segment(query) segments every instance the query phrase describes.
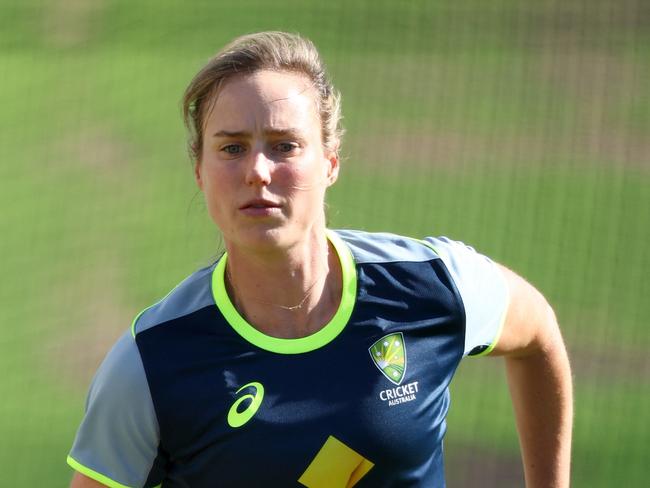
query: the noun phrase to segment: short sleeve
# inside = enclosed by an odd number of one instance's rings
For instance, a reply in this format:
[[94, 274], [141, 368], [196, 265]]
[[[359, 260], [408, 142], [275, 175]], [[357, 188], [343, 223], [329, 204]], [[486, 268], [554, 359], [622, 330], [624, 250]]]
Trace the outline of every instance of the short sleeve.
[[110, 487], [145, 487], [158, 453], [159, 429], [142, 362], [133, 336], [128, 330], [118, 341], [105, 358], [94, 377], [87, 399], [85, 415], [67, 460], [69, 465], [81, 473]]
[[450, 240], [444, 237], [425, 239], [436, 251], [447, 267], [461, 296], [465, 310], [466, 322], [464, 352], [465, 356], [485, 355], [492, 351], [500, 335], [509, 303], [509, 294], [507, 284], [503, 273], [494, 262], [485, 256], [478, 253], [472, 248], [460, 242]]

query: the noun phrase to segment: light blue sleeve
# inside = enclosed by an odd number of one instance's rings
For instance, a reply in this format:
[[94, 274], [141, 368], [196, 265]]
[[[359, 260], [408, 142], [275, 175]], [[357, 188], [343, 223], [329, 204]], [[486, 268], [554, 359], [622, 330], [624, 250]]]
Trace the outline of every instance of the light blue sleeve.
[[503, 273], [493, 261], [477, 252], [472, 248], [460, 242], [451, 240], [445, 237], [438, 238], [426, 238], [427, 242], [432, 245], [448, 269], [462, 298], [466, 317], [466, 325], [464, 355], [485, 355], [492, 351], [500, 335], [509, 303], [509, 292]]
[[78, 471], [110, 487], [143, 487], [158, 453], [159, 430], [151, 396], [140, 355], [131, 332], [127, 331], [112, 348], [97, 371], [91, 385], [87, 400], [85, 415], [68, 458], [68, 464]]

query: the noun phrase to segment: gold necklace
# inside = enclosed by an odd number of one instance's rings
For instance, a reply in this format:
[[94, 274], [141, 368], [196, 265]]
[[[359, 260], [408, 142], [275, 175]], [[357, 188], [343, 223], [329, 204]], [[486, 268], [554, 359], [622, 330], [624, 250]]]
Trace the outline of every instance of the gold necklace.
[[[304, 296], [300, 302], [296, 305], [291, 306], [283, 305], [254, 298], [250, 298], [254, 301], [261, 304], [273, 306], [285, 310], [290, 311], [294, 311], [300, 309], [311, 295], [314, 288], [320, 282], [323, 277], [321, 276], [312, 283], [307, 289]], [[237, 296], [241, 297], [241, 294], [235, 285], [230, 272], [230, 270], [226, 265], [226, 274], [229, 282], [234, 292], [235, 297], [233, 297], [235, 301], [239, 301], [241, 306], [241, 299], [237, 300]], [[326, 278], [327, 274], [326, 272], [323, 276]]]

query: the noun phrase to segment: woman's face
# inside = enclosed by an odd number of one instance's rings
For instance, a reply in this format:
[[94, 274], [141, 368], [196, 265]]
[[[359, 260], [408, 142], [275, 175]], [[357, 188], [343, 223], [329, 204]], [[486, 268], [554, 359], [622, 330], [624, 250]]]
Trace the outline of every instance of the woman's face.
[[310, 231], [319, 231], [324, 224], [324, 200], [326, 188], [335, 181], [338, 173], [338, 160], [335, 152], [326, 152], [322, 145], [321, 126], [316, 103], [316, 94], [306, 76], [288, 72], [261, 71], [248, 75], [238, 76], [225, 83], [205, 121], [201, 157], [196, 166], [197, 183], [204, 193], [210, 216], [220, 229], [230, 250], [234, 247], [256, 249], [272, 246], [289, 247], [303, 240]]

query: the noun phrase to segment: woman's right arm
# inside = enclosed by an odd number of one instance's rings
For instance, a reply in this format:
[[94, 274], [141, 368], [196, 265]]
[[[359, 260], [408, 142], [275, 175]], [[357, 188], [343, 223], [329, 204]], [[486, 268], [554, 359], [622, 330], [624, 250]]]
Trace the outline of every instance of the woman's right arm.
[[75, 472], [70, 485], [70, 488], [105, 488], [105, 485], [86, 476], [79, 472]]

